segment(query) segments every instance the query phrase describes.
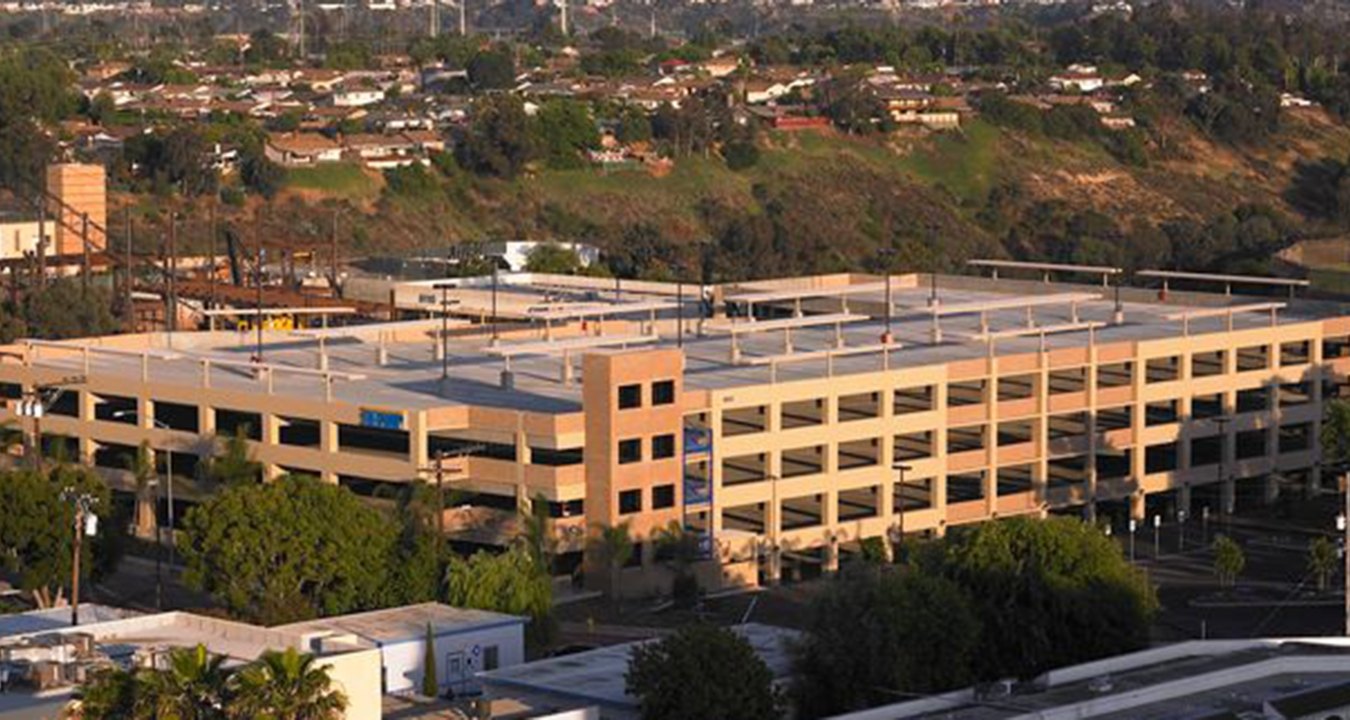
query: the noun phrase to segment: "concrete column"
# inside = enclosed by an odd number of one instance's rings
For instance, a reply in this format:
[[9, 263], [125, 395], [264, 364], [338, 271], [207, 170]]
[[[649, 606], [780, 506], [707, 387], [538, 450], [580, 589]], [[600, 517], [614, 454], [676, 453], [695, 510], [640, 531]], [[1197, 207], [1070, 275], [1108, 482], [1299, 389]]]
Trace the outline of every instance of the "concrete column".
[[[273, 413], [263, 412], [261, 416], [260, 441], [261, 457], [266, 459], [269, 449], [276, 448], [280, 443], [281, 420]], [[284, 473], [279, 465], [263, 460], [263, 479], [268, 482], [278, 479]]]
[[824, 561], [822, 570], [827, 573], [837, 573], [839, 566], [839, 548], [837, 540], [832, 534], [825, 546]]
[[[517, 460], [515, 468], [515, 494], [518, 506], [527, 509], [532, 508], [533, 499], [529, 495], [526, 479], [527, 468], [532, 462], [532, 454], [527, 435], [523, 428], [523, 417], [518, 417], [517, 429], [514, 435], [514, 442]], [[677, 486], [682, 488], [683, 478], [681, 477]]]
[[[319, 422], [320, 450], [329, 458], [334, 458], [339, 449], [338, 424], [331, 420], [321, 418]], [[321, 473], [321, 480], [326, 483], [338, 484], [338, 476], [332, 469], [325, 467]]]
[[78, 416], [81, 422], [79, 431], [77, 452], [79, 460], [82, 464], [92, 467], [94, 463], [94, 455], [98, 445], [90, 436], [91, 424], [94, 420], [95, 412], [96, 398], [93, 393], [86, 391], [71, 391], [76, 393], [78, 411]]
[[407, 415], [407, 429], [409, 440], [409, 461], [415, 471], [429, 466], [425, 411], [418, 411], [408, 410]]
[[[895, 436], [893, 421], [894, 416], [893, 387], [888, 387], [881, 392], [881, 409], [880, 415], [883, 419], [883, 426], [888, 429], [880, 438], [879, 457], [883, 480], [880, 486], [878, 516], [882, 518], [884, 527], [888, 528], [894, 523], [894, 514], [895, 485], [899, 475], [892, 469], [895, 462], [894, 444]], [[882, 532], [882, 538], [887, 545], [889, 557], [889, 532]]]

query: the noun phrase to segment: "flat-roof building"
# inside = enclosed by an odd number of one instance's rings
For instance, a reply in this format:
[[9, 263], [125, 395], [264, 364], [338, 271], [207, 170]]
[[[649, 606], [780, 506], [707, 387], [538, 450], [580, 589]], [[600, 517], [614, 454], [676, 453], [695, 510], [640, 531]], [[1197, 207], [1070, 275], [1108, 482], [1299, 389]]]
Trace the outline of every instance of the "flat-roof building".
[[303, 634], [311, 639], [350, 637], [379, 648], [381, 657], [381, 686], [386, 693], [420, 692], [423, 687], [425, 648], [428, 631], [434, 639], [438, 673], [437, 683], [443, 692], [448, 689], [458, 695], [478, 693], [476, 673], [515, 666], [524, 661], [524, 629], [526, 618], [505, 614], [433, 603], [415, 605], [312, 620], [281, 626], [275, 629]]
[[[546, 501], [564, 566], [579, 561], [589, 527], [628, 522], [640, 546], [623, 584], [634, 593], [667, 586], [652, 534], [675, 521], [702, 535], [716, 560], [697, 569], [706, 588], [833, 568], [865, 538], [894, 539], [999, 517], [1065, 512], [1101, 513], [1117, 521], [1204, 507], [1217, 514], [1271, 498], [1289, 484], [1317, 485], [1322, 404], [1350, 367], [1350, 319], [1336, 305], [1305, 300], [965, 277], [828, 275], [709, 286], [506, 273], [497, 277], [394, 285], [392, 302], [417, 320], [296, 332], [266, 331], [260, 346], [252, 333], [227, 331], [115, 336], [64, 342], [18, 342], [0, 357], [1, 418], [17, 418], [19, 401], [56, 382], [40, 424], [45, 443], [63, 435], [119, 488], [132, 488], [125, 464], [141, 441], [174, 454], [174, 470], [190, 475], [197, 459], [216, 451], [219, 437], [242, 431], [267, 474], [310, 473], [378, 500], [409, 482], [430, 480], [439, 456], [446, 484], [463, 492], [463, 503], [446, 511], [447, 528], [461, 541], [502, 545], [518, 532], [517, 508]], [[184, 478], [179, 496], [201, 492]], [[455, 319], [434, 317], [445, 306]]]
[[982, 686], [837, 716], [834, 720], [915, 720], [923, 717], [955, 720], [995, 720], [1105, 718], [1113, 720], [1159, 720], [1177, 718], [1216, 720], [1330, 720], [1350, 713], [1350, 639], [1331, 637], [1306, 638], [1188, 641], [1050, 671], [1030, 681]]
[[381, 716], [381, 695], [379, 683], [380, 654], [374, 645], [349, 637], [326, 637], [175, 611], [83, 623], [78, 626], [0, 636], [0, 663], [10, 669], [10, 696], [0, 696], [0, 716], [13, 711], [16, 717], [53, 717], [70, 699], [70, 693], [100, 667], [165, 667], [167, 654], [174, 649], [204, 646], [209, 653], [225, 657], [225, 668], [236, 668], [255, 660], [266, 651], [293, 648], [317, 656], [316, 666], [326, 668], [334, 688], [344, 693], [348, 704], [344, 716], [350, 720], [378, 720]]
[[[479, 674], [485, 697], [495, 706], [504, 700], [527, 709], [511, 713], [511, 717], [538, 717], [546, 714], [591, 709], [603, 720], [636, 720], [641, 717], [638, 698], [627, 693], [625, 677], [634, 647], [649, 641], [625, 643], [558, 657], [542, 659], [510, 668]], [[791, 677], [791, 657], [789, 644], [798, 638], [798, 632], [788, 629], [755, 623], [747, 623], [730, 628], [747, 641], [772, 674], [775, 686], [784, 687]]]

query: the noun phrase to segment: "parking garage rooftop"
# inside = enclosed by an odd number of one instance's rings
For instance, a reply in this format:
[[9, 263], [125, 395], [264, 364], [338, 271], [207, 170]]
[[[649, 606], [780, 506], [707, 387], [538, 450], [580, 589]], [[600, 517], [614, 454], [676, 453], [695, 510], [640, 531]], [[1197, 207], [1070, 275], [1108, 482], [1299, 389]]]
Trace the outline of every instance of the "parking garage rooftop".
[[[153, 377], [155, 382], [317, 398], [370, 406], [421, 409], [458, 405], [496, 407], [547, 413], [573, 412], [582, 408], [579, 371], [582, 354], [679, 345], [686, 354], [685, 390], [715, 390], [1078, 347], [1270, 327], [1340, 314], [1343, 308], [1314, 301], [1151, 290], [960, 276], [892, 276], [889, 294], [884, 279], [872, 276], [831, 276], [765, 281], [715, 289], [644, 282], [614, 292], [611, 280], [569, 278], [564, 288], [547, 277], [502, 275], [499, 290], [514, 296], [511, 315], [491, 320], [491, 293], [479, 284], [435, 292], [437, 305], [445, 298], [453, 321], [429, 315], [421, 320], [330, 327], [325, 331], [264, 331], [260, 347], [253, 331], [207, 331], [19, 345], [35, 365], [93, 376]], [[729, 314], [700, 321], [703, 297]], [[677, 333], [682, 298], [684, 334]], [[503, 384], [503, 371], [509, 369], [513, 383]], [[890, 296], [889, 338], [885, 305]]]

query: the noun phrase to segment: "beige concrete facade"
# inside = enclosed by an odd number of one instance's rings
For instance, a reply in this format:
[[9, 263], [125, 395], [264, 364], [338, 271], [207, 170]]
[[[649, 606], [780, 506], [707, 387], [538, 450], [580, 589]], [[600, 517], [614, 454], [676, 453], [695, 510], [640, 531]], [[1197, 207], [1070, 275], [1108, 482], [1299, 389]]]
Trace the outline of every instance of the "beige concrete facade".
[[106, 170], [100, 165], [66, 163], [49, 166], [47, 176], [48, 193], [61, 200], [61, 205], [51, 207], [51, 212], [54, 223], [55, 253], [59, 255], [73, 255], [84, 252], [85, 219], [88, 221], [87, 236], [91, 251], [100, 251], [106, 248], [107, 240], [104, 230], [107, 226]]
[[[1318, 485], [1319, 436], [1325, 392], [1350, 371], [1350, 318], [1317, 315], [1251, 316], [1201, 323], [1160, 319], [1164, 310], [1135, 301], [1116, 330], [1107, 325], [1060, 340], [924, 344], [927, 318], [896, 329], [905, 345], [858, 360], [828, 357], [812, 373], [729, 362], [727, 348], [690, 331], [687, 344], [673, 344], [674, 320], [666, 315], [649, 329], [663, 336], [659, 344], [580, 351], [579, 384], [557, 369], [557, 359], [513, 361], [514, 385], [498, 387], [487, 331], [477, 325], [455, 331], [450, 395], [437, 388], [436, 324], [378, 332], [321, 365], [300, 350], [272, 351], [278, 370], [258, 373], [229, 364], [224, 348], [241, 340], [229, 332], [104, 338], [89, 348], [17, 345], [0, 363], [0, 391], [11, 403], [44, 383], [85, 376], [42, 421], [42, 433], [73, 438], [81, 458], [125, 484], [117, 453], [143, 441], [186, 458], [210, 456], [224, 436], [247, 424], [252, 451], [271, 477], [286, 472], [311, 473], [378, 499], [407, 481], [427, 480], [437, 453], [473, 446], [472, 455], [447, 465], [447, 481], [470, 498], [447, 513], [448, 525], [463, 540], [501, 544], [517, 532], [516, 508], [546, 500], [563, 553], [579, 553], [596, 526], [627, 523], [641, 548], [623, 583], [632, 592], [652, 592], [668, 582], [653, 535], [673, 521], [712, 537], [715, 559], [697, 570], [707, 587], [778, 580], [787, 566], [831, 569], [864, 538], [895, 539], [1000, 517], [1065, 511], [1142, 518], [1152, 498], [1167, 498], [1167, 512], [1204, 507], [1219, 516], [1239, 503]], [[591, 324], [502, 331], [502, 347], [547, 332], [576, 339], [601, 333]], [[873, 315], [848, 341], [860, 346], [879, 332], [871, 298], [854, 298], [849, 312]], [[853, 280], [795, 279], [777, 287], [828, 288]], [[605, 332], [636, 332], [645, 324], [610, 321]], [[910, 275], [896, 284], [922, 296], [923, 281]], [[1115, 310], [1103, 301], [1090, 311], [1109, 319]], [[837, 349], [837, 329], [819, 334]], [[174, 460], [177, 472], [190, 475], [190, 463]], [[903, 493], [894, 465], [906, 465]]]

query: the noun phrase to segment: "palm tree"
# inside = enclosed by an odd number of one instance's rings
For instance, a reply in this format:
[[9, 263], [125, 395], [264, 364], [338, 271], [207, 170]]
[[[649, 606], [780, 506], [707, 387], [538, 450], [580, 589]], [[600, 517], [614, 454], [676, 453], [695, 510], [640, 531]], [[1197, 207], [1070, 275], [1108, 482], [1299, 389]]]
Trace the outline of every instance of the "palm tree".
[[557, 541], [550, 531], [550, 519], [548, 515], [548, 500], [540, 493], [531, 502], [528, 513], [522, 508], [519, 514], [521, 527], [516, 539], [527, 551], [538, 565], [552, 576], [553, 570], [553, 559], [557, 550]]
[[598, 534], [591, 539], [592, 550], [608, 569], [609, 589], [611, 595], [617, 596], [619, 571], [631, 560], [634, 548], [629, 529], [629, 524], [625, 522], [620, 524], [611, 526], [596, 524]]
[[282, 651], [269, 650], [237, 674], [234, 700], [231, 704], [231, 715], [235, 717], [265, 720], [337, 720], [343, 717], [347, 704], [346, 695], [334, 688], [326, 666], [318, 666], [314, 655], [300, 652], [292, 647]]
[[1231, 587], [1245, 566], [1245, 555], [1238, 543], [1224, 535], [1218, 535], [1213, 543], [1215, 571], [1223, 587]]
[[218, 486], [227, 487], [237, 485], [255, 483], [259, 481], [262, 475], [262, 465], [253, 458], [247, 443], [248, 425], [239, 425], [234, 434], [227, 438], [222, 452], [214, 456], [207, 461], [205, 468], [205, 476]]
[[148, 442], [143, 441], [129, 463], [135, 483], [135, 497], [136, 501], [135, 518], [135, 525], [138, 535], [145, 536], [158, 531], [158, 523], [153, 490], [158, 479]]
[[672, 520], [667, 526], [658, 530], [656, 534], [656, 542], [658, 547], [670, 566], [675, 576], [672, 588], [672, 594], [679, 603], [690, 603], [696, 599], [699, 590], [697, 580], [692, 571], [693, 566], [701, 557], [700, 539], [698, 534], [689, 531], [678, 521]]
[[167, 669], [140, 674], [136, 695], [135, 716], [153, 718], [160, 720], [225, 720], [229, 673], [224, 667], [225, 656], [210, 654], [203, 644], [192, 648], [172, 649], [167, 656]]
[[1339, 558], [1335, 544], [1326, 537], [1318, 537], [1310, 544], [1308, 554], [1308, 571], [1316, 577], [1318, 592], [1325, 592], [1327, 588], [1329, 579], [1334, 572]]
[[1343, 464], [1350, 461], [1350, 401], [1342, 400], [1334, 400], [1325, 404], [1325, 415], [1320, 438], [1325, 461], [1329, 464]]
[[80, 690], [77, 702], [69, 708], [66, 717], [82, 720], [120, 720], [134, 716], [138, 677], [131, 671], [115, 667], [96, 671]]

